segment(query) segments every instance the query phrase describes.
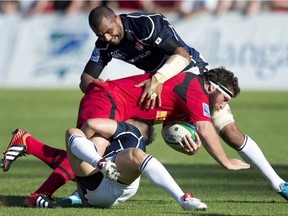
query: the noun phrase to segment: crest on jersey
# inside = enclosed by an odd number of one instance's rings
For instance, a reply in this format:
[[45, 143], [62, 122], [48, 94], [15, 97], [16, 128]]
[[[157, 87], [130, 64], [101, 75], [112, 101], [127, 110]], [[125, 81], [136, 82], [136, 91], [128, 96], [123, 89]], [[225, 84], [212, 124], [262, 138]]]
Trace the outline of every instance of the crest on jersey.
[[143, 45], [141, 43], [137, 42], [135, 43], [135, 47], [138, 51], [143, 50]]
[[210, 112], [209, 105], [205, 103], [202, 103], [203, 111], [203, 115], [211, 118]]
[[122, 59], [123, 57], [123, 55], [121, 51], [120, 50], [116, 50], [111, 53], [111, 54], [113, 58], [118, 59]]
[[161, 42], [163, 40], [161, 39], [163, 38], [158, 37], [155, 42], [158, 46]]

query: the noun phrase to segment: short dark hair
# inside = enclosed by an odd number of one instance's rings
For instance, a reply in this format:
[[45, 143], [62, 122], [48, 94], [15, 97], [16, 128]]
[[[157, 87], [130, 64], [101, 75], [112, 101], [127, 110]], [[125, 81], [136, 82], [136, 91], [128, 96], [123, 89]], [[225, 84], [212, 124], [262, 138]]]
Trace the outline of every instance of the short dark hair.
[[233, 98], [234, 98], [240, 93], [240, 89], [238, 81], [238, 79], [234, 74], [234, 73], [226, 69], [225, 67], [221, 66], [210, 70], [204, 73], [204, 77], [207, 82], [211, 81], [217, 84], [223, 85], [224, 86], [233, 92]]
[[104, 6], [101, 6], [94, 8], [90, 13], [88, 18], [90, 27], [94, 31], [98, 29], [101, 24], [104, 17], [107, 18], [115, 18], [116, 16], [116, 15], [112, 9], [108, 7]]

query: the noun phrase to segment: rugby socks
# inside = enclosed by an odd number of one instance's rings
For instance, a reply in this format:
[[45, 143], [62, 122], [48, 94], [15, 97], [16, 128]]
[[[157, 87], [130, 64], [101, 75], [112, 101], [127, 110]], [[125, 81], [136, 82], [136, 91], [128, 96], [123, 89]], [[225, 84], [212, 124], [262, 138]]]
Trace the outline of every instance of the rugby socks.
[[54, 170], [46, 180], [37, 190], [35, 193], [43, 193], [47, 195], [52, 195], [56, 190], [75, 177], [73, 172], [70, 166], [70, 164], [67, 157], [65, 158], [64, 158], [57, 168], [54, 169]]
[[92, 141], [88, 140], [87, 138], [77, 134], [74, 134], [70, 136], [68, 140], [68, 145], [71, 151], [75, 156], [84, 161], [90, 164], [94, 167], [97, 167], [97, 164], [102, 157], [99, 155]]
[[252, 166], [262, 173], [262, 175], [269, 181], [271, 186], [276, 192], [280, 192], [279, 184], [284, 182], [284, 180], [280, 178], [274, 170], [266, 159], [261, 150], [256, 143], [247, 135], [245, 135], [245, 139], [243, 145], [238, 149], [237, 150], [241, 157]]
[[66, 151], [58, 149], [48, 146], [36, 139], [31, 136], [26, 138], [26, 144], [27, 146], [26, 153], [30, 154], [36, 157], [41, 160], [46, 164], [53, 169], [53, 171], [43, 184], [39, 187], [35, 193], [43, 193], [47, 195], [51, 195], [59, 188], [72, 179], [74, 179], [74, 174], [70, 166], [67, 156]]
[[54, 148], [50, 146], [46, 145], [38, 140], [32, 137], [33, 136], [29, 136], [26, 138], [26, 142], [27, 148], [25, 152], [34, 156], [41, 160], [53, 169], [55, 169], [63, 160], [63, 159], [67, 158], [67, 156], [66, 151]]
[[142, 162], [139, 168], [140, 171], [146, 176], [150, 183], [151, 183], [162, 189], [168, 193], [179, 203], [181, 203], [181, 198], [184, 194], [184, 193], [169, 173], [166, 169], [157, 159], [152, 157], [151, 155], [147, 155]]

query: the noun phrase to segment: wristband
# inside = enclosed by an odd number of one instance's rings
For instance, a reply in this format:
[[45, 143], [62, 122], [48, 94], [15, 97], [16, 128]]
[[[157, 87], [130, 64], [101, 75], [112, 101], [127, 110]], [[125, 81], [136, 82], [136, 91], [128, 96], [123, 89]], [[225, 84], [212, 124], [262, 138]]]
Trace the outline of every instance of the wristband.
[[97, 164], [98, 169], [100, 169], [100, 171], [103, 167], [103, 163], [108, 162], [106, 160], [102, 158], [102, 160], [101, 158]]
[[[162, 84], [166, 81], [166, 77], [159, 72], [156, 72], [158, 73], [154, 74], [155, 79], [160, 83]], [[162, 67], [163, 68], [165, 65]]]
[[189, 61], [187, 59], [180, 55], [177, 54], [173, 54], [168, 60], [157, 72], [154, 76], [159, 83], [163, 83], [167, 80], [173, 77], [179, 73], [189, 65]]

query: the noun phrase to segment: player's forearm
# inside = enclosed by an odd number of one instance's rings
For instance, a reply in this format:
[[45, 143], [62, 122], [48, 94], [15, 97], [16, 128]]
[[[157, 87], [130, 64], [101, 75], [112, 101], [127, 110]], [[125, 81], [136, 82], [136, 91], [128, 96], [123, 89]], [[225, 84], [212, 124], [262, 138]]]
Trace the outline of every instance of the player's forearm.
[[93, 118], [95, 119], [91, 119], [87, 120], [81, 128], [81, 129], [84, 133], [88, 139], [90, 139], [96, 134], [97, 134], [107, 139], [109, 139], [115, 132], [117, 128], [117, 122], [113, 120], [104, 118]]
[[81, 76], [80, 81], [81, 79], [79, 86], [82, 92], [85, 94], [87, 87], [92, 81], [93, 83], [94, 78], [88, 74], [87, 73], [83, 73]]
[[159, 83], [163, 83], [167, 80], [175, 76], [176, 75], [189, 65], [190, 62], [184, 57], [178, 54], [173, 54], [168, 60], [156, 73], [154, 76]]
[[86, 65], [80, 79], [81, 81], [80, 85], [79, 85], [82, 92], [85, 93], [86, 91], [87, 86], [96, 79], [98, 79], [103, 70], [104, 67], [102, 67], [98, 65], [94, 62], [91, 60], [89, 60]]
[[198, 122], [200, 123], [195, 123], [196, 131], [197, 131], [206, 150], [220, 165], [226, 169], [229, 169], [230, 165], [230, 162], [226, 155], [219, 138], [211, 122]]

